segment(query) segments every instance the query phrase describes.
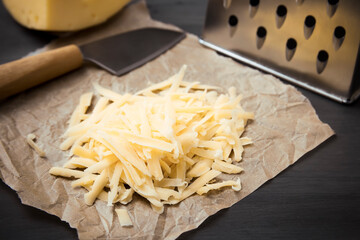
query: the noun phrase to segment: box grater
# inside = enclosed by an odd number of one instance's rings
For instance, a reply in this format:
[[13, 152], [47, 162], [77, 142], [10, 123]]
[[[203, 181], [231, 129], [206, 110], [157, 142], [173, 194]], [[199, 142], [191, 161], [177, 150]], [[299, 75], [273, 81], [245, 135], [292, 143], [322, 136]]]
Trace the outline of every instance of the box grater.
[[352, 103], [360, 94], [359, 52], [360, 36], [360, 1], [346, 0], [236, 0], [209, 0], [202, 38], [200, 43], [228, 56], [295, 84], [308, 89], [342, 103]]

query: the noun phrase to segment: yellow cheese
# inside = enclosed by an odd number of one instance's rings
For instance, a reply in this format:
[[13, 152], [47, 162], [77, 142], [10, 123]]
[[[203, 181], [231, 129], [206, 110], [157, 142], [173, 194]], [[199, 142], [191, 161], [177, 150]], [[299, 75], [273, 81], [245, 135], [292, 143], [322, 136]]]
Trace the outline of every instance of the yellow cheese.
[[63, 166], [66, 168], [87, 168], [97, 163], [98, 162], [92, 159], [86, 158], [81, 158], [75, 157], [71, 159]]
[[109, 166], [118, 161], [118, 159], [114, 156], [107, 156], [109, 157], [105, 157], [102, 161], [95, 163], [97, 164], [92, 165], [85, 170], [84, 172], [89, 173], [99, 173], [103, 171], [103, 170], [108, 168]]
[[105, 186], [108, 180], [108, 178], [106, 170], [103, 170], [100, 175], [96, 178], [92, 187], [90, 191], [84, 195], [85, 203], [88, 205], [92, 205], [95, 200], [101, 192]]
[[188, 184], [184, 180], [177, 178], [163, 178], [161, 181], [155, 182], [155, 186], [160, 187], [164, 187], [162, 188], [168, 187], [172, 187], [187, 186]]
[[197, 177], [198, 177], [204, 174], [210, 170], [211, 166], [213, 161], [210, 159], [205, 159], [198, 161], [187, 173], [187, 177], [192, 177], [190, 178]]
[[219, 189], [225, 187], [231, 186], [234, 191], [240, 191], [241, 189], [241, 185], [240, 178], [238, 178], [237, 181], [230, 180], [218, 183], [206, 184], [206, 185], [202, 187], [197, 190], [197, 194], [201, 195], [206, 193], [211, 190], [214, 190]]
[[46, 156], [45, 152], [33, 141], [37, 138], [36, 137], [35, 135], [31, 133], [32, 134], [28, 134], [26, 139], [28, 144], [35, 150], [40, 157], [46, 157]]
[[81, 186], [89, 191], [85, 196], [85, 202], [90, 205], [97, 199], [107, 201], [109, 207], [116, 203], [126, 204], [131, 201], [134, 192], [147, 199], [154, 211], [162, 213], [165, 204], [176, 204], [195, 193], [200, 195], [212, 190], [230, 186], [236, 191], [241, 189], [240, 181], [226, 181], [219, 183], [209, 183], [222, 173], [237, 174], [244, 170], [232, 162], [241, 160], [244, 145], [251, 144], [251, 139], [242, 136], [248, 119], [253, 118], [253, 114], [245, 112], [240, 105], [241, 96], [237, 96], [234, 88], [230, 89], [228, 94], [219, 94], [212, 91], [215, 87], [182, 81], [187, 67], [183, 67], [179, 72], [165, 81], [151, 86], [135, 95], [127, 94], [119, 94], [95, 84], [94, 87], [100, 98], [92, 107], [92, 93], [83, 94], [69, 122], [69, 127], [63, 135], [65, 141], [60, 145], [63, 150], [70, 148], [71, 158], [62, 168], [53, 167], [49, 172], [54, 175], [79, 178], [72, 183], [73, 187]]
[[82, 171], [74, 170], [65, 168], [57, 167], [52, 167], [49, 172], [50, 172], [50, 174], [58, 176], [69, 177], [69, 178], [71, 177], [80, 178], [84, 176], [86, 174]]
[[240, 167], [223, 161], [215, 160], [213, 164], [212, 163], [212, 168], [216, 170], [230, 174], [233, 174], [242, 172], [244, 170]]
[[80, 102], [79, 104], [73, 113], [69, 121], [69, 125], [70, 127], [80, 123], [83, 117], [91, 103], [93, 93], [92, 95], [91, 91], [90, 93], [86, 93], [81, 96], [80, 98]]
[[117, 162], [112, 177], [110, 181], [110, 191], [108, 195], [108, 206], [112, 206], [113, 203], [118, 191], [118, 187], [121, 175], [122, 169], [122, 164], [119, 162]]
[[175, 198], [179, 199], [181, 196], [182, 195], [178, 192], [174, 190], [167, 188], [156, 187], [155, 189], [158, 193], [160, 195], [160, 199], [164, 200], [168, 200], [172, 195]]
[[220, 172], [215, 170], [211, 170], [209, 171], [198, 178], [187, 188], [185, 190], [182, 194], [181, 199], [184, 199], [188, 197], [197, 191], [207, 183], [222, 173]]
[[134, 191], [135, 190], [131, 188], [129, 189], [124, 190], [121, 194], [119, 194], [117, 199], [115, 199], [115, 202], [120, 202], [120, 203], [125, 205], [129, 203], [130, 202], [131, 202]]
[[133, 225], [128, 213], [129, 212], [125, 209], [115, 209], [115, 213], [116, 212], [121, 226], [124, 227], [128, 227]]
[[3, 0], [5, 6], [14, 18], [21, 24], [29, 28], [40, 30], [63, 31], [72, 31], [82, 29], [102, 23], [112, 16], [124, 7], [130, 0]]
[[84, 187], [88, 185], [93, 183], [95, 180], [97, 176], [92, 174], [88, 174], [72, 182], [71, 186], [74, 188], [77, 187], [82, 186]]

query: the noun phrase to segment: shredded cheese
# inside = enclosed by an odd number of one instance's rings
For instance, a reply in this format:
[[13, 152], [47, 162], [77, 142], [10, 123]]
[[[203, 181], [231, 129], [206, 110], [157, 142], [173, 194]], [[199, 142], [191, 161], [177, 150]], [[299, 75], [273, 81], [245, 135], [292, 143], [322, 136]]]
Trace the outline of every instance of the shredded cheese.
[[198, 189], [196, 193], [200, 195], [202, 195], [206, 193], [211, 190], [219, 189], [223, 187], [226, 187], [231, 186], [234, 191], [240, 191], [241, 189], [240, 177], [239, 179], [238, 177], [237, 181], [230, 180], [221, 182], [219, 183], [207, 184], [204, 186]]
[[32, 148], [33, 148], [40, 157], [46, 157], [46, 155], [44, 151], [35, 143], [36, 136], [35, 135], [31, 133], [32, 134], [28, 134], [26, 138], [27, 142], [30, 146]]
[[116, 212], [121, 226], [124, 227], [128, 227], [133, 226], [133, 225], [127, 210], [125, 209], [115, 209], [115, 213]]
[[[230, 187], [235, 191], [241, 190], [240, 179], [220, 182], [216, 179], [221, 173], [238, 174], [244, 170], [236, 163], [242, 160], [243, 146], [252, 143], [250, 138], [242, 137], [248, 120], [254, 118], [254, 114], [244, 111], [240, 105], [241, 96], [237, 96], [234, 88], [230, 88], [227, 94], [221, 94], [215, 91], [217, 87], [183, 81], [186, 65], [179, 72], [165, 81], [151, 86], [133, 95], [129, 94], [122, 95], [95, 84], [94, 89], [100, 97], [90, 112], [94, 94], [86, 93], [80, 97], [80, 101], [69, 121], [69, 127], [63, 135], [64, 140], [60, 147], [63, 151], [70, 149], [71, 158], [61, 167], [54, 167], [49, 170], [52, 175], [77, 179], [72, 182], [72, 187], [82, 187], [88, 190], [85, 196], [85, 203], [91, 205], [98, 199], [107, 201], [109, 207], [117, 203], [126, 204], [131, 201], [134, 192], [147, 199], [155, 211], [162, 212], [165, 204], [175, 204], [196, 193], [202, 195], [211, 190]], [[116, 209], [121, 225], [126, 226], [132, 225], [126, 209]]]

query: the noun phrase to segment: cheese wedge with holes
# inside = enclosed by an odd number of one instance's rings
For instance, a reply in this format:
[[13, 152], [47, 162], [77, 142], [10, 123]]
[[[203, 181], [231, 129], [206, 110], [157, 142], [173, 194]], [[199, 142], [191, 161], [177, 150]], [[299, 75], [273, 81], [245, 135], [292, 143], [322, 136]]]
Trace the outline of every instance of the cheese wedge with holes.
[[130, 0], [48, 0], [3, 0], [5, 6], [10, 13], [14, 18], [17, 21], [24, 26], [32, 29], [56, 31], [73, 31], [82, 29], [102, 23], [122, 9]]

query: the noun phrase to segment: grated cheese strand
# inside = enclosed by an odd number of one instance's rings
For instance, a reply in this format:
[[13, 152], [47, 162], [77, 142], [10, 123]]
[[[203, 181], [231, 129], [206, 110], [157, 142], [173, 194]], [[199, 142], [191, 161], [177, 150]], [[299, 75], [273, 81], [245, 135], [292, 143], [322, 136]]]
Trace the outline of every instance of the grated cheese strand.
[[115, 209], [115, 213], [116, 212], [121, 226], [124, 227], [128, 227], [133, 226], [133, 225], [127, 210], [125, 209]]
[[35, 135], [31, 133], [32, 134], [28, 134], [26, 138], [27, 142], [30, 146], [30, 147], [34, 149], [37, 154], [41, 157], [46, 157], [46, 155], [44, 151], [36, 144], [34, 140], [36, 139], [36, 136]]

